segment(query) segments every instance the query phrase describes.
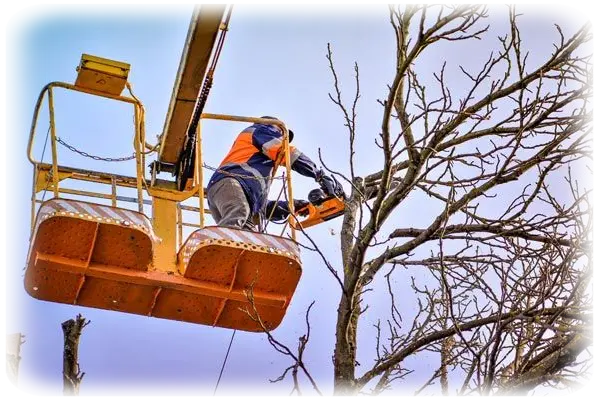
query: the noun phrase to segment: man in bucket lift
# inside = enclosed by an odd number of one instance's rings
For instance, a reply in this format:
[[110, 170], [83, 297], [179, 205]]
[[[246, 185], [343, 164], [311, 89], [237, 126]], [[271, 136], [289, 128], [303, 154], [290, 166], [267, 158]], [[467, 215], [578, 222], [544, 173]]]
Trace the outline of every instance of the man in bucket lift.
[[[267, 197], [271, 181], [271, 174], [278, 156], [283, 153], [283, 135], [279, 126], [256, 123], [243, 130], [235, 140], [229, 152], [211, 178], [207, 187], [207, 198], [212, 217], [219, 226], [256, 230], [256, 226], [267, 217], [275, 221], [287, 218], [289, 214], [287, 201], [268, 201]], [[316, 179], [327, 196], [334, 193], [335, 184], [332, 178], [324, 174], [322, 169], [318, 170], [315, 164], [295, 147], [290, 146], [291, 160], [291, 168], [302, 175]], [[308, 205], [307, 200], [294, 200], [294, 209], [299, 210]], [[294, 133], [289, 129], [289, 142], [293, 140]], [[260, 118], [277, 119], [267, 115]]]

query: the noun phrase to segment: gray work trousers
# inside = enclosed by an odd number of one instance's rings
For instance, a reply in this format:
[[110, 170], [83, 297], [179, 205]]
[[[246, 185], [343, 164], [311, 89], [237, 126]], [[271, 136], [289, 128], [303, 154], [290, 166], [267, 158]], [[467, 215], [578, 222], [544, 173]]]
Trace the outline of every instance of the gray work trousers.
[[239, 182], [234, 178], [227, 177], [220, 180], [212, 185], [207, 193], [208, 204], [214, 221], [220, 226], [230, 227], [242, 229], [256, 230], [251, 218], [251, 210], [247, 198], [243, 189]]

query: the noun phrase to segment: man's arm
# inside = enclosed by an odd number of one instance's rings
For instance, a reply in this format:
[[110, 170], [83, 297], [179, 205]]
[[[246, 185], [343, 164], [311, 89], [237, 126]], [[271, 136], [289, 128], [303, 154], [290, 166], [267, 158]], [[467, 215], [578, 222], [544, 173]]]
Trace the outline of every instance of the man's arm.
[[[326, 176], [322, 170], [317, 168], [313, 161], [294, 146], [290, 146], [290, 151], [291, 155], [290, 160], [292, 170], [297, 172], [304, 176], [310, 177], [320, 184], [327, 194], [333, 194], [333, 181], [330, 177]], [[279, 154], [282, 150], [283, 143], [282, 139], [282, 135], [278, 130], [261, 125], [254, 130], [252, 140], [255, 147], [272, 160], [276, 161]]]
[[310, 177], [316, 180], [323, 173], [316, 166], [314, 162], [297, 148], [290, 146], [290, 150], [291, 156], [290, 161], [292, 170], [297, 172], [304, 176]]
[[305, 176], [313, 178], [317, 182], [327, 195], [333, 196], [341, 196], [345, 197], [342, 187], [332, 178], [326, 175], [322, 169], [317, 169], [316, 165], [305, 155], [295, 148], [291, 148], [291, 168], [295, 171]]
[[[259, 126], [253, 131], [252, 141], [255, 147], [259, 149], [262, 153], [275, 162], [278, 156], [283, 150], [283, 145], [282, 134], [277, 130], [264, 126]], [[291, 166], [293, 170], [305, 176], [317, 179], [319, 171], [314, 162], [294, 146], [290, 146], [290, 151], [291, 155], [290, 160]]]

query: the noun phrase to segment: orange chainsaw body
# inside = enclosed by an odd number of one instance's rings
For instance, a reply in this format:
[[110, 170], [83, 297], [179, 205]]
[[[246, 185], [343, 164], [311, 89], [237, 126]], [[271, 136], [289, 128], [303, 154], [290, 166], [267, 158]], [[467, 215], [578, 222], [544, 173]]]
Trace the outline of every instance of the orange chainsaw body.
[[335, 197], [331, 197], [317, 205], [309, 203], [308, 206], [298, 211], [298, 214], [304, 214], [306, 209], [308, 214], [306, 218], [302, 220], [298, 220], [290, 216], [290, 224], [294, 229], [307, 228], [342, 215], [345, 209], [345, 205], [342, 199]]

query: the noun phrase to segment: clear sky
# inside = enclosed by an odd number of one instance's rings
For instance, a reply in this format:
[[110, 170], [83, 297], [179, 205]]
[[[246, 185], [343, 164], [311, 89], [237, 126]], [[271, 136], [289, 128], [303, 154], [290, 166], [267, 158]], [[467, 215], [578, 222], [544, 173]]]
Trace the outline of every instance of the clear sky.
[[[7, 95], [6, 103], [10, 125], [4, 176], [9, 175], [10, 197], [6, 198], [7, 273], [7, 333], [20, 331], [27, 336], [21, 355], [20, 388], [59, 396], [62, 391], [62, 334], [60, 323], [80, 313], [92, 322], [85, 329], [80, 346], [80, 366], [86, 374], [80, 394], [156, 393], [182, 389], [188, 393], [212, 395], [232, 331], [141, 316], [36, 301], [24, 292], [22, 278], [28, 246], [32, 166], [26, 161], [26, 145], [33, 108], [42, 87], [52, 81], [73, 82], [82, 52], [129, 63], [134, 94], [146, 105], [146, 132], [150, 143], [161, 132], [192, 10], [192, 5], [168, 6], [105, 6], [83, 7], [74, 5], [34, 9], [8, 32]], [[353, 62], [359, 63], [361, 82], [357, 174], [364, 175], [378, 170], [373, 162], [378, 156], [373, 140], [379, 131], [382, 109], [375, 101], [386, 96], [386, 86], [393, 78], [395, 43], [386, 5], [356, 8], [337, 4], [325, 8], [236, 5], [205, 112], [250, 116], [275, 115], [295, 131], [295, 145], [319, 164], [318, 148], [329, 168], [347, 172], [347, 139], [341, 116], [326, 94], [332, 89], [332, 79], [325, 56], [329, 41], [346, 100], [350, 100], [354, 89]], [[303, 251], [303, 275], [286, 316], [274, 335], [294, 349], [305, 328], [303, 313], [310, 303], [316, 301], [311, 316], [312, 336], [306, 355], [307, 365], [325, 393], [332, 391], [332, 356], [338, 292], [336, 284], [316, 255]], [[117, 157], [131, 154], [132, 118], [128, 108], [62, 92], [55, 97], [59, 137], [89, 153], [102, 156]], [[290, 362], [271, 348], [263, 334], [237, 332], [218, 393], [238, 393], [248, 389], [261, 393], [289, 393], [290, 382], [270, 384], [268, 380], [277, 378]], [[210, 123], [204, 130], [204, 153], [208, 164], [217, 165], [244, 124]], [[60, 164], [89, 169], [103, 169], [132, 176], [135, 172], [133, 163], [109, 164], [94, 162], [59, 148]], [[337, 264], [339, 219], [312, 229], [312, 235]], [[525, 31], [540, 45], [544, 42], [538, 32], [551, 32], [553, 22], [562, 19], [556, 6], [551, 13], [532, 8], [542, 17], [531, 19]], [[298, 176], [294, 181], [295, 197], [305, 197], [315, 183]], [[404, 225], [418, 225], [417, 204], [405, 208]], [[438, 69], [440, 61], [456, 55], [434, 53], [429, 56], [432, 69]], [[363, 359], [372, 359], [372, 349], [364, 349]], [[41, 145], [35, 149], [41, 157]]]

